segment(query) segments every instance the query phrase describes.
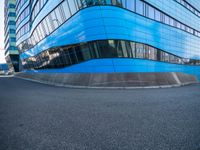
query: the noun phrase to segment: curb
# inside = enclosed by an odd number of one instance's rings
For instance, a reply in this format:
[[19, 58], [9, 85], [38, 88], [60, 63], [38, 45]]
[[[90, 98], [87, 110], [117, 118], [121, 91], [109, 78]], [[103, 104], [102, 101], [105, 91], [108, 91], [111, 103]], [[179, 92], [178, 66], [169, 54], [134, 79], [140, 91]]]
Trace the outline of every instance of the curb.
[[119, 89], [123, 90], [138, 89], [152, 89], [165, 88], [169, 88], [178, 87], [194, 84], [198, 84], [196, 83], [188, 83], [180, 84], [166, 85], [154, 86], [134, 87], [100, 87], [84, 86], [78, 86], [66, 85], [53, 83], [49, 83], [41, 81], [28, 78], [18, 77], [20, 76], [13, 76], [16, 78], [22, 79], [27, 81], [36, 82], [41, 84], [50, 85], [58, 87], [72, 88], [75, 89]]

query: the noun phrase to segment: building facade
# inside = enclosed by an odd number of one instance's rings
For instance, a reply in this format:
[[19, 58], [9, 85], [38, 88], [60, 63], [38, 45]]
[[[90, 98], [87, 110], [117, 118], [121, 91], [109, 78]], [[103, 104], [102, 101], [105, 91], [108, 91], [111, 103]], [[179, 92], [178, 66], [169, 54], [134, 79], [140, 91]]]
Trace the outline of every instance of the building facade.
[[5, 39], [4, 41], [5, 45], [4, 50], [5, 48], [5, 53], [7, 64], [9, 65], [9, 69], [14, 71], [17, 72], [19, 71], [19, 54], [18, 50], [16, 46], [16, 21], [15, 23], [16, 15], [15, 8], [16, 4], [16, 0], [5, 0], [4, 3], [5, 7], [4, 5], [4, 26], [5, 24], [4, 31]]
[[17, 5], [16, 9], [17, 15], [17, 45], [19, 49], [24, 71], [31, 72], [42, 72], [49, 73], [53, 72], [60, 73], [66, 72], [75, 73], [92, 73], [135, 72], [181, 72], [191, 74], [197, 76], [200, 80], [200, 3], [196, 0], [117, 0], [17, 0]]

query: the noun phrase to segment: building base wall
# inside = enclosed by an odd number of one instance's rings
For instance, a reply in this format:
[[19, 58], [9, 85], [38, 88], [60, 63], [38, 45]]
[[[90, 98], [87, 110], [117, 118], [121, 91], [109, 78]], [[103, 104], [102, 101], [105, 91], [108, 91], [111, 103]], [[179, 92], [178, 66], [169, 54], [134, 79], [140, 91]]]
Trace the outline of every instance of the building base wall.
[[151, 73], [170, 72], [178, 72], [192, 75], [197, 77], [200, 82], [200, 66], [182, 65], [168, 63], [155, 61], [150, 60], [138, 59], [119, 58], [113, 59], [115, 58], [111, 59], [97, 59], [91, 60], [78, 64], [63, 68], [54, 69], [38, 70], [26, 70], [23, 72], [28, 73]]
[[173, 73], [100, 73], [95, 73], [97, 74], [91, 73], [50, 73], [52, 74], [46, 73], [20, 73], [15, 76], [18, 77], [35, 81], [47, 84], [61, 86], [69, 87], [84, 88], [142, 88], [147, 87], [151, 88], [160, 87], [167, 87], [180, 86], [194, 83], [198, 83], [198, 79], [195, 77], [191, 75], [181, 73], [177, 73], [171, 72]]
[[58, 85], [70, 87], [118, 87], [122, 88], [133, 87], [155, 87], [178, 86], [194, 83], [198, 83], [200, 80], [200, 66], [194, 66], [180, 65], [161, 62], [148, 60], [138, 59], [126, 59], [123, 58], [119, 59], [96, 59], [85, 62], [68, 67], [57, 69], [35, 70], [27, 70], [23, 72], [16, 75], [16, 76], [37, 81], [48, 84], [54, 85]]

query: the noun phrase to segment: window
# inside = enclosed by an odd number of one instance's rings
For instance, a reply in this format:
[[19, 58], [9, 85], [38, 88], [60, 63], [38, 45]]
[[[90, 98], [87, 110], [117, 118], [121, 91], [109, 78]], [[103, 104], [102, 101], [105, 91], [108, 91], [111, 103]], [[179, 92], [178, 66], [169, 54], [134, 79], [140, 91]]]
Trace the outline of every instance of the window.
[[43, 39], [45, 36], [45, 34], [41, 24], [38, 26], [38, 32], [40, 32], [41, 39]]
[[135, 6], [136, 8], [135, 4], [135, 0], [133, 0], [125, 2], [129, 4], [125, 5], [127, 6], [127, 10], [128, 9], [135, 12]]
[[169, 25], [170, 24], [170, 20], [168, 16], [166, 15], [164, 15], [164, 23]]
[[144, 3], [142, 1], [138, 0], [136, 0], [136, 12], [141, 15], [144, 15]]
[[43, 31], [44, 37], [46, 37], [48, 33], [48, 32], [45, 27], [44, 22], [43, 20], [41, 23], [41, 28]]
[[15, 17], [17, 15], [13, 12], [11, 12], [7, 15], [10, 17]]
[[42, 22], [44, 26], [45, 32], [46, 30], [46, 35], [45, 36], [50, 34], [50, 31], [46, 21], [46, 20], [45, 18]]
[[15, 5], [13, 4], [9, 4], [9, 8], [15, 8]]
[[29, 7], [26, 7], [26, 8], [19, 16], [16, 21], [16, 25], [18, 26], [29, 14]]
[[189, 29], [189, 33], [194, 34], [194, 29], [190, 28], [187, 29]]
[[116, 40], [118, 41], [110, 40], [109, 39], [110, 46], [111, 44], [113, 48], [117, 50], [117, 54], [116, 58], [117, 56], [120, 57], [124, 57], [124, 56], [122, 48], [121, 41]]
[[165, 23], [165, 14], [161, 13], [161, 22], [164, 23]]
[[[122, 6], [123, 8], [127, 8], [126, 1], [127, 0], [122, 0]], [[133, 0], [133, 1], [134, 1], [135, 0]]]
[[74, 64], [78, 63], [78, 61], [75, 49], [73, 48], [75, 47], [72, 47], [68, 49], [70, 58], [72, 64]]
[[174, 19], [170, 18], [169, 19], [169, 25], [174, 26]]
[[[112, 0], [101, 0], [101, 4], [107, 5], [111, 5], [112, 4]], [[90, 1], [92, 0], [88, 0]], [[93, 4], [92, 3], [92, 5], [93, 5]], [[90, 5], [89, 4], [89, 6], [90, 6]]]
[[10, 42], [16, 42], [16, 38], [10, 38]]
[[147, 16], [151, 19], [156, 19], [154, 18], [155, 16], [155, 9], [153, 7], [149, 6], [147, 8], [148, 12], [148, 15]]
[[177, 28], [181, 28], [181, 24], [178, 22], [176, 22]]
[[[80, 47], [80, 52], [84, 61], [91, 59], [91, 56], [88, 45], [86, 44], [81, 44]], [[78, 58], [78, 53], [77, 56]], [[80, 62], [82, 59], [79, 61]]]
[[37, 27], [35, 31], [35, 35], [37, 36], [37, 43], [42, 40], [42, 37], [38, 27]]
[[61, 11], [65, 12], [63, 13], [65, 17], [65, 21], [66, 20], [71, 16], [68, 5], [66, 1], [65, 0], [62, 4]]
[[160, 22], [161, 20], [161, 15], [160, 11], [156, 10], [155, 11], [155, 20]]
[[149, 50], [149, 46], [145, 45], [144, 46], [144, 57], [145, 59], [149, 59], [150, 51]]
[[103, 58], [110, 58], [118, 56], [117, 55], [117, 53], [115, 47], [113, 46], [114, 42], [113, 40], [108, 40], [110, 41], [98, 41], [98, 46], [100, 54], [100, 57]]
[[39, 42], [39, 38], [36, 32], [36, 29], [33, 34], [34, 40], [35, 38], [35, 43], [38, 43]]
[[33, 34], [31, 37], [31, 41], [32, 45], [35, 45], [36, 44]]
[[29, 22], [27, 23], [19, 29], [19, 30], [16, 37], [18, 38], [16, 39], [18, 39], [25, 34], [30, 30], [30, 26]]
[[167, 62], [169, 62], [169, 54], [165, 52], [161, 52], [162, 56], [162, 61]]
[[13, 29], [10, 29], [9, 31], [10, 33], [14, 33], [17, 32]]
[[180, 23], [180, 28], [183, 30], [185, 30], [185, 25], [181, 24]]
[[144, 53], [145, 55], [144, 50], [144, 45], [142, 44], [136, 43], [136, 58], [144, 58]]
[[154, 48], [149, 46], [149, 59], [152, 60], [157, 60], [157, 50]]
[[46, 22], [50, 33], [53, 31], [53, 28], [50, 22], [50, 19], [48, 15], [45, 19]]
[[130, 54], [130, 52], [128, 56], [127, 49], [127, 45], [125, 44], [128, 44], [124, 41], [121, 41], [121, 46], [123, 54], [123, 57], [128, 57]]
[[54, 10], [53, 13], [52, 11], [50, 15], [54, 29], [58, 28], [58, 27], [61, 23], [61, 21], [60, 23], [56, 16]]
[[[83, 53], [85, 52], [84, 48], [84, 44], [83, 47], [82, 45], [83, 51], [81, 49], [81, 45], [80, 47], [79, 45], [75, 47], [76, 54], [78, 61], [79, 62], [83, 62], [84, 60]], [[86, 58], [86, 60], [87, 60], [87, 59]]]
[[121, 0], [111, 0], [113, 5], [120, 6], [122, 6], [122, 4]]
[[[68, 1], [70, 8], [71, 15], [75, 14], [77, 10], [75, 3], [75, 0], [68, 0]], [[66, 10], [68, 8], [67, 6]]]
[[59, 26], [64, 22], [63, 18], [61, 14], [60, 7], [56, 8], [54, 12], [55, 12], [55, 14], [58, 24], [59, 22]]
[[130, 45], [132, 53], [133, 58], [137, 57], [136, 56], [136, 43], [134, 42], [130, 42]]
[[160, 50], [144, 44], [132, 42], [131, 41], [115, 40], [101, 40], [103, 41], [98, 41], [86, 43], [78, 44], [70, 46], [66, 46], [48, 49], [49, 50], [44, 51], [33, 57], [28, 58], [25, 60], [23, 60], [23, 64], [24, 68], [29, 69], [35, 69], [54, 68], [58, 68], [68, 66], [72, 64], [76, 64], [85, 61], [96, 58], [118, 58], [122, 57], [127, 58], [135, 58], [135, 54], [137, 59], [138, 58], [152, 60], [156, 60], [171, 63], [181, 64], [196, 65], [200, 65], [200, 60], [188, 59], [184, 59], [179, 57]]
[[31, 21], [34, 21], [35, 18], [44, 6], [48, 0], [38, 0], [35, 5], [33, 9], [31, 17]]
[[[126, 46], [126, 52], [127, 54], [126, 55], [127, 55], [126, 57], [128, 57], [128, 58], [133, 58], [133, 53], [135, 53], [135, 46], [133, 46], [134, 42], [124, 41], [125, 42], [125, 46]], [[134, 52], [132, 53], [132, 52]], [[133, 46], [133, 47], [132, 47]]]
[[83, 8], [82, 0], [77, 0], [78, 8], [81, 9]]
[[158, 61], [161, 61], [161, 51], [158, 50], [157, 52], [157, 56], [156, 56]]
[[99, 54], [98, 45], [97, 47], [98, 43], [96, 42], [89, 42], [90, 54], [91, 52], [92, 58], [99, 58], [100, 57]]
[[42, 7], [44, 4], [44, 0], [40, 0], [40, 6]]

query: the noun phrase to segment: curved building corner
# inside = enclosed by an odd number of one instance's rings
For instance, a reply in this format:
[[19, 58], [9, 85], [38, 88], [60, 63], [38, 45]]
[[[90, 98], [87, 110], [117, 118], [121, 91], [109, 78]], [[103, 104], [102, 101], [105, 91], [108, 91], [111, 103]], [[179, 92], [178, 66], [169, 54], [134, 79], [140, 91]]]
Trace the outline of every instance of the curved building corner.
[[197, 0], [170, 0], [166, 1], [148, 0], [22, 0], [24, 1], [17, 0], [16, 9], [17, 16], [16, 18], [17, 46], [19, 50], [24, 72], [51, 73], [148, 73], [164, 73], [175, 72], [193, 75], [200, 80], [200, 6]]

